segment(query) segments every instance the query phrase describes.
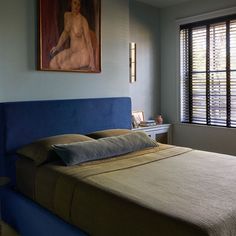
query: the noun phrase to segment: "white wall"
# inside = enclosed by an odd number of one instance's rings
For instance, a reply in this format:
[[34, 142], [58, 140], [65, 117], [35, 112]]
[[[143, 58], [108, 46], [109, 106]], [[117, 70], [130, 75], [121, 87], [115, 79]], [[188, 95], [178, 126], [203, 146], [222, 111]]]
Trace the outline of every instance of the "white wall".
[[174, 124], [173, 131], [173, 143], [177, 145], [186, 146], [204, 150], [215, 151], [224, 153], [235, 154], [236, 156], [236, 147], [234, 143], [236, 139], [236, 129], [219, 128], [202, 126], [184, 125], [179, 123], [179, 83], [180, 83], [177, 71], [178, 65], [178, 46], [176, 38], [177, 33], [176, 28], [176, 20], [182, 18], [188, 17], [236, 6], [235, 0], [199, 0], [167, 8], [161, 10], [161, 111], [165, 119]]
[[197, 125], [179, 124], [175, 124], [173, 130], [173, 141], [174, 145], [191, 147], [195, 149], [203, 150], [222, 153], [236, 155], [236, 147], [235, 143], [236, 137], [236, 130], [234, 129], [218, 127], [203, 126]]

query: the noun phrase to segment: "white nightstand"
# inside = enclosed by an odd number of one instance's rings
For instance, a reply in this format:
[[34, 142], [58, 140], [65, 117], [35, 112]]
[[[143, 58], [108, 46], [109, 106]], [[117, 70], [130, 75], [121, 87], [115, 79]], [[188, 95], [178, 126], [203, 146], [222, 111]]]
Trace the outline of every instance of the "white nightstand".
[[171, 134], [171, 124], [159, 124], [161, 125], [157, 125], [148, 127], [141, 127], [132, 129], [132, 130], [139, 131], [143, 131], [148, 134], [148, 136], [157, 141], [163, 143], [167, 144], [171, 144], [172, 143], [171, 140], [172, 139]]

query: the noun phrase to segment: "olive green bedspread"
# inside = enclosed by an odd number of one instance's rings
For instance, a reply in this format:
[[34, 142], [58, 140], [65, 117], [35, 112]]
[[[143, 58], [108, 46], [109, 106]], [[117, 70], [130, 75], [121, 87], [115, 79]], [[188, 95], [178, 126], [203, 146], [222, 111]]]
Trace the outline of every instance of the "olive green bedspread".
[[[104, 161], [89, 163], [79, 166], [66, 167], [58, 163], [48, 164], [36, 169], [34, 189], [31, 194], [26, 193], [41, 205], [49, 209], [66, 221], [81, 228], [90, 235], [99, 236], [196, 236], [208, 235], [213, 236], [231, 236], [236, 235], [236, 157], [194, 150], [180, 147], [160, 145], [160, 147]], [[24, 189], [21, 182], [17, 188]], [[23, 174], [18, 171], [18, 178]]]

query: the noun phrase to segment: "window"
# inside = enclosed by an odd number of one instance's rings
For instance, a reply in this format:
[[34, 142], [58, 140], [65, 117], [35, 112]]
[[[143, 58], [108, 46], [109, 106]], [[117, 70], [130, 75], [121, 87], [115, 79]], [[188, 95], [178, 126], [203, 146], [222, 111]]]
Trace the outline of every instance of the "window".
[[232, 127], [236, 127], [236, 15], [229, 16], [180, 26], [180, 57], [181, 63], [180, 67], [181, 81], [181, 121], [184, 123], [191, 123]]

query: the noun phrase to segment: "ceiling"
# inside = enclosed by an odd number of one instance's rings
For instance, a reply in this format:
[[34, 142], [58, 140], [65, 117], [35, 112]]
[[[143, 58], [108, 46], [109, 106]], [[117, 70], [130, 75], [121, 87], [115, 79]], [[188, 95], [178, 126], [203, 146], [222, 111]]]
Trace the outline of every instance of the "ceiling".
[[191, 0], [137, 0], [137, 1], [149, 4], [160, 8], [176, 5], [181, 3], [186, 2], [193, 1]]

